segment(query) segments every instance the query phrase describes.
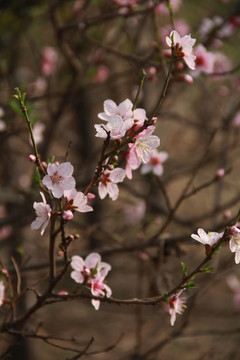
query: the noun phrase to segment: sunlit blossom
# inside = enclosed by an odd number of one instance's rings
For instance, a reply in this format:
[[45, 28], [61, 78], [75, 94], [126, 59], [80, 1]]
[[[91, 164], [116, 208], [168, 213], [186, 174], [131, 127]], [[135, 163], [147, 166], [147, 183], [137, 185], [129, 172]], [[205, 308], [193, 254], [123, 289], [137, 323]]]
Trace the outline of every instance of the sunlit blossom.
[[[169, 47], [173, 47], [174, 56], [178, 59], [180, 59], [184, 60], [186, 64], [190, 69], [194, 70], [195, 68], [195, 60], [196, 56], [193, 53], [193, 47], [196, 41], [196, 39], [191, 38], [191, 35], [186, 35], [182, 37], [179, 34], [176, 30], [171, 31], [171, 32], [169, 37], [166, 37], [166, 42]], [[172, 42], [173, 39], [173, 44]]]
[[106, 169], [102, 175], [101, 174], [98, 190], [100, 198], [104, 199], [108, 193], [109, 196], [113, 201], [117, 199], [119, 194], [119, 190], [117, 184], [118, 183], [123, 181], [126, 175], [125, 169], [117, 168], [111, 171], [107, 170]]
[[52, 193], [55, 198], [59, 198], [62, 197], [64, 190], [72, 190], [75, 186], [76, 183], [74, 178], [72, 176], [73, 170], [73, 166], [69, 163], [71, 162], [66, 162], [59, 165], [58, 163], [49, 163], [47, 169], [47, 175], [45, 175], [42, 181], [42, 182], [48, 189], [52, 191]]
[[202, 228], [199, 228], [197, 231], [198, 235], [194, 234], [191, 235], [191, 237], [195, 240], [196, 240], [204, 245], [208, 245], [212, 247], [223, 235], [223, 233], [211, 232], [206, 233]]
[[168, 159], [168, 153], [164, 151], [162, 151], [158, 152], [157, 150], [153, 150], [150, 156], [150, 160], [145, 164], [144, 163], [141, 167], [141, 172], [142, 174], [146, 174], [150, 172], [158, 176], [161, 176], [163, 173], [163, 168], [162, 164]]
[[41, 191], [40, 193], [43, 201], [41, 202], [34, 202], [33, 207], [35, 210], [37, 216], [35, 220], [31, 223], [31, 229], [33, 230], [37, 230], [41, 228], [41, 232], [40, 233], [42, 236], [49, 222], [51, 215], [51, 210], [52, 212], [50, 205], [47, 204], [44, 194]]

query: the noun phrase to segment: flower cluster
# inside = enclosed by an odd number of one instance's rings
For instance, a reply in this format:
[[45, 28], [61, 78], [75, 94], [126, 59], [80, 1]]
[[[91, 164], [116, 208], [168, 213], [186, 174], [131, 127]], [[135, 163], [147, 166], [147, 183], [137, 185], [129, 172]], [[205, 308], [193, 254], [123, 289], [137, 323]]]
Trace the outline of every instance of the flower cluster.
[[[104, 282], [106, 277], [108, 273], [111, 269], [111, 265], [107, 263], [101, 261], [101, 256], [97, 253], [92, 253], [87, 256], [85, 260], [81, 257], [76, 255], [72, 257], [71, 267], [75, 270], [71, 272], [71, 278], [76, 282], [84, 285], [91, 289], [92, 295], [97, 296], [102, 296], [111, 297], [112, 292], [109, 286]], [[97, 311], [100, 305], [100, 301], [98, 300], [92, 299], [92, 304]]]
[[[98, 117], [107, 123], [103, 124], [96, 124], [94, 125], [97, 132], [95, 137], [100, 137], [106, 139], [108, 136], [110, 140], [121, 141], [124, 136], [128, 139], [127, 148], [121, 153], [126, 161], [126, 169], [117, 168], [112, 170], [105, 170], [101, 175], [98, 189], [100, 198], [103, 199], [108, 193], [112, 200], [116, 200], [119, 192], [117, 183], [122, 182], [126, 175], [130, 179], [132, 179], [132, 170], [135, 170], [139, 168], [141, 164], [147, 164], [151, 159], [151, 155], [160, 144], [159, 136], [153, 135], [156, 126], [150, 125], [137, 134], [137, 130], [147, 121], [146, 111], [141, 108], [134, 109], [133, 103], [128, 99], [125, 100], [118, 105], [112, 100], [109, 99], [104, 102], [104, 112], [99, 113]], [[160, 166], [156, 172], [161, 174]], [[135, 131], [137, 135], [133, 136]]]
[[[76, 182], [72, 175], [74, 170], [72, 165], [69, 161], [61, 164], [57, 163], [49, 163], [47, 167], [47, 175], [44, 176], [42, 182], [48, 190], [50, 190], [54, 198], [59, 199], [64, 197], [64, 202], [62, 212], [62, 216], [65, 220], [69, 220], [73, 218], [74, 211], [82, 212], [86, 212], [93, 211], [93, 209], [88, 203], [88, 198], [82, 192], [78, 192], [75, 188]], [[33, 206], [36, 212], [37, 218], [31, 223], [31, 229], [36, 230], [41, 229], [41, 234], [42, 236], [47, 226], [52, 215], [56, 213], [52, 211], [52, 210], [49, 204], [47, 204], [44, 194], [40, 191], [43, 201], [41, 202], [34, 202]]]
[[[212, 246], [217, 243], [217, 241], [223, 237], [223, 233], [211, 232], [206, 233], [203, 229], [199, 228], [197, 232], [198, 234], [199, 235], [193, 234], [191, 236], [193, 239], [198, 241], [205, 245], [206, 249], [207, 250], [211, 250]], [[229, 247], [231, 251], [231, 252], [235, 252], [235, 263], [238, 264], [240, 263], [240, 232], [239, 225], [237, 222], [236, 226], [234, 226], [230, 227], [228, 231], [230, 238], [229, 243]]]

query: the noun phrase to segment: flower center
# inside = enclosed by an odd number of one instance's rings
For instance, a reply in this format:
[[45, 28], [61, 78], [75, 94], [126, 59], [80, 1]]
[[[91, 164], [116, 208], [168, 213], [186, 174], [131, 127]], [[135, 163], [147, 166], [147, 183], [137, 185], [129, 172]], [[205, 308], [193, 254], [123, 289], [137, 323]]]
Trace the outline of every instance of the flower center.
[[151, 159], [151, 163], [154, 167], [154, 165], [158, 165], [160, 162], [158, 158], [156, 157], [152, 157]]
[[101, 177], [101, 181], [104, 185], [108, 185], [106, 184], [112, 181], [109, 179], [109, 174], [105, 174], [103, 173]]
[[203, 66], [204, 64], [204, 58], [201, 56], [197, 56], [195, 62], [197, 67], [198, 66]]
[[53, 184], [59, 184], [63, 178], [63, 177], [56, 172], [51, 177], [51, 179]]
[[183, 59], [185, 55], [183, 51], [181, 50], [183, 50], [182, 46], [179, 45], [179, 43], [177, 43], [174, 48], [174, 53], [175, 57], [180, 58], [178, 59]]

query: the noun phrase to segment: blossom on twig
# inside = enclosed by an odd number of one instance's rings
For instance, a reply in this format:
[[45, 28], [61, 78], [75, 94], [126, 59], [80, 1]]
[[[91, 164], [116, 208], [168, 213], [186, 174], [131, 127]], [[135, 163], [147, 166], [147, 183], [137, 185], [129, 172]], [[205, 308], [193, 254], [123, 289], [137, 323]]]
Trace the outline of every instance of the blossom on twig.
[[204, 245], [208, 245], [211, 247], [223, 236], [223, 232], [221, 233], [214, 232], [210, 232], [206, 233], [202, 228], [199, 228], [197, 231], [198, 235], [194, 234], [191, 235], [191, 236], [193, 239], [198, 241]]
[[146, 174], [150, 172], [158, 176], [161, 176], [163, 173], [163, 168], [162, 164], [168, 159], [168, 153], [164, 151], [162, 151], [158, 152], [157, 150], [153, 150], [150, 156], [150, 160], [145, 164], [143, 164], [141, 168], [141, 172], [142, 174]]
[[234, 226], [233, 225], [230, 229], [231, 235], [229, 245], [231, 252], [235, 252], [235, 263], [238, 264], [240, 263], [240, 230], [238, 227]]
[[43, 202], [34, 202], [33, 207], [35, 209], [37, 217], [36, 218], [31, 224], [31, 229], [33, 230], [37, 230], [41, 228], [41, 231], [40, 233], [42, 236], [49, 222], [51, 215], [52, 210], [51, 209], [50, 205], [47, 204], [44, 194], [41, 192], [40, 192]]
[[[111, 265], [107, 263], [101, 261], [101, 256], [97, 253], [92, 253], [87, 256], [84, 261], [82, 257], [76, 255], [72, 257], [71, 267], [75, 270], [71, 272], [71, 278], [77, 282], [82, 284], [84, 283], [87, 287], [91, 289], [91, 293], [95, 296], [103, 295], [102, 296], [110, 297], [112, 293], [111, 289], [104, 282], [106, 276], [111, 269]], [[92, 299], [92, 304], [97, 311], [100, 305], [100, 301], [98, 300]]]
[[42, 181], [42, 182], [52, 193], [55, 198], [61, 198], [63, 194], [64, 190], [71, 190], [75, 187], [76, 183], [74, 178], [72, 176], [73, 171], [73, 167], [70, 162], [65, 162], [61, 164], [55, 163], [49, 163], [47, 169], [47, 175], [45, 175]]
[[100, 178], [98, 189], [99, 195], [101, 199], [104, 199], [108, 193], [110, 198], [114, 201], [118, 198], [119, 190], [117, 184], [117, 183], [122, 182], [126, 175], [125, 169], [117, 168], [111, 171], [107, 170], [104, 171]]
[[157, 136], [152, 134], [155, 129], [155, 126], [150, 126], [144, 130], [140, 133], [134, 138], [135, 142], [128, 144], [129, 150], [126, 156], [127, 163], [126, 168], [126, 173], [128, 178], [131, 179], [132, 177], [132, 172], [130, 171], [137, 169], [142, 163], [146, 164], [150, 159], [153, 150], [157, 148], [160, 144], [160, 138]]
[[174, 326], [176, 319], [176, 315], [179, 314], [181, 315], [184, 311], [184, 308], [186, 308], [185, 301], [186, 301], [184, 297], [180, 297], [184, 289], [182, 290], [181, 290], [172, 296], [170, 298], [167, 307], [168, 311], [170, 315], [170, 322], [171, 326]]
[[195, 61], [196, 57], [193, 53], [193, 45], [195, 44], [196, 40], [196, 39], [191, 38], [191, 35], [186, 35], [182, 37], [181, 38], [179, 34], [176, 30], [172, 30], [170, 34], [170, 37], [166, 37], [166, 42], [169, 47], [173, 47], [174, 56], [178, 59], [180, 59], [184, 60], [186, 64], [190, 69], [194, 70], [195, 68]]
[[81, 192], [76, 191], [76, 189], [71, 189], [73, 190], [65, 190], [64, 193], [65, 203], [64, 207], [64, 211], [66, 214], [66, 216], [71, 216], [70, 212], [71, 213], [73, 218], [73, 213], [74, 211], [83, 212], [88, 212], [93, 211], [93, 208], [89, 205], [88, 204], [88, 197]]

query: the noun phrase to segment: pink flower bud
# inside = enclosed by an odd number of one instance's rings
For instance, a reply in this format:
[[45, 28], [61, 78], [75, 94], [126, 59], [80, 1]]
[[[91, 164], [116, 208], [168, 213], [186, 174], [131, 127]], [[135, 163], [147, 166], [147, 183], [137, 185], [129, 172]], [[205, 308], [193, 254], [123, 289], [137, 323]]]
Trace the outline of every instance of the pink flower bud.
[[216, 179], [220, 179], [224, 177], [225, 173], [225, 170], [222, 168], [221, 168], [217, 170], [215, 175]]
[[48, 167], [47, 163], [43, 161], [44, 162], [41, 162], [42, 167], [47, 171], [47, 167]]
[[71, 220], [73, 217], [73, 213], [69, 210], [67, 210], [63, 212], [63, 219], [67, 220]]
[[153, 66], [149, 68], [148, 71], [149, 75], [154, 76], [155, 75], [157, 71], [156, 67], [153, 67]]
[[167, 49], [163, 50], [163, 55], [167, 57], [171, 57], [171, 53], [172, 53], [170, 49]]
[[232, 212], [230, 210], [226, 210], [223, 215], [224, 219], [228, 219], [232, 216]]
[[183, 70], [184, 66], [182, 62], [177, 62], [176, 65], [176, 69], [179, 70]]
[[4, 275], [9, 276], [9, 273], [7, 269], [6, 268], [2, 268], [1, 270]]
[[63, 290], [61, 290], [57, 293], [60, 295], [68, 295], [68, 292]]
[[29, 156], [29, 161], [33, 163], [37, 162], [36, 161], [36, 156], [32, 154], [30, 155]]
[[192, 84], [194, 81], [191, 75], [187, 74], [180, 74], [174, 79], [177, 81], [182, 81], [188, 84]]

